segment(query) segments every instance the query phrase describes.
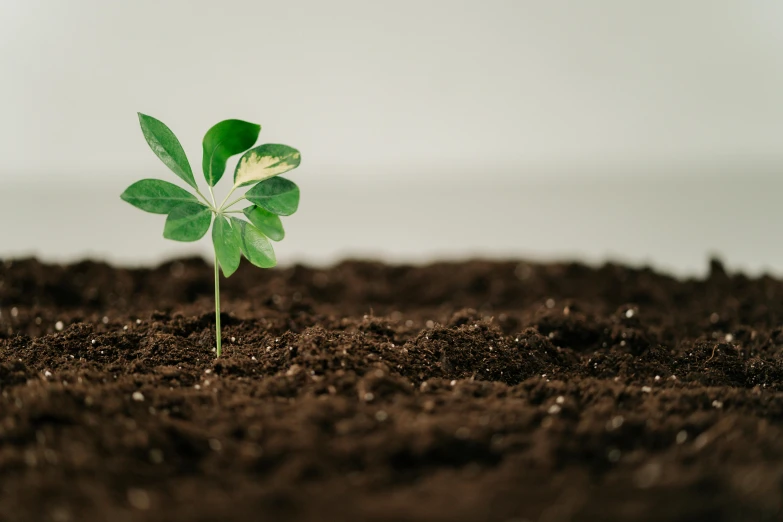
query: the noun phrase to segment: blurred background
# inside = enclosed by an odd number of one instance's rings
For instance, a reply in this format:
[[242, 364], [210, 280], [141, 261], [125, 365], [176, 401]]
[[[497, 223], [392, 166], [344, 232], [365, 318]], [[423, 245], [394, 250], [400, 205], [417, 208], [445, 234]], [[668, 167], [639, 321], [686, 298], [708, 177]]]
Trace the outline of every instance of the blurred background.
[[202, 134], [219, 119], [238, 118], [263, 124], [261, 142], [287, 143], [303, 151], [302, 166], [289, 176], [302, 187], [301, 211], [284, 221], [289, 236], [276, 248], [281, 263], [330, 263], [348, 256], [410, 262], [468, 257], [603, 260], [645, 264], [680, 275], [702, 274], [710, 255], [719, 254], [731, 269], [783, 273], [783, 146], [783, 3], [776, 0], [542, 1], [504, 0], [327, 0], [179, 0], [68, 0], [0, 0], [0, 259], [34, 255], [50, 261], [71, 261], [89, 257], [130, 265], [145, 265], [192, 253], [210, 255], [209, 239], [189, 245], [162, 239], [164, 216], [145, 214], [118, 199], [125, 186], [145, 176], [180, 182], [149, 150], [137, 125], [137, 110], [160, 118], [178, 135], [200, 180]]

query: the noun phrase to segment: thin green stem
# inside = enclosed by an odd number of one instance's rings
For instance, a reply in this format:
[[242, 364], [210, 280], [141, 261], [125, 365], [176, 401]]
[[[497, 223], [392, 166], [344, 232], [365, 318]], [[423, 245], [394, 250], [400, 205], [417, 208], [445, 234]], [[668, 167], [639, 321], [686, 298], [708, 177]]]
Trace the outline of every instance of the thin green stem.
[[209, 203], [209, 202], [207, 199], [201, 192], [198, 188], [195, 188], [196, 194], [201, 197], [201, 198], [204, 202], [210, 209], [214, 209], [213, 205]]
[[222, 209], [225, 210], [230, 208], [237, 203], [242, 200], [245, 199], [245, 196], [241, 196], [243, 197], [238, 198], [232, 202], [226, 205], [222, 206]]
[[228, 199], [234, 192], [238, 187], [236, 184], [226, 196], [221, 203], [219, 208], [223, 208], [225, 204]]
[[225, 211], [225, 210], [221, 213], [226, 214], [244, 214], [244, 211], [234, 210]]
[[215, 302], [216, 324], [216, 356], [220, 357], [222, 352], [221, 347], [221, 332], [220, 309], [219, 277], [219, 264], [216, 252], [215, 257]]

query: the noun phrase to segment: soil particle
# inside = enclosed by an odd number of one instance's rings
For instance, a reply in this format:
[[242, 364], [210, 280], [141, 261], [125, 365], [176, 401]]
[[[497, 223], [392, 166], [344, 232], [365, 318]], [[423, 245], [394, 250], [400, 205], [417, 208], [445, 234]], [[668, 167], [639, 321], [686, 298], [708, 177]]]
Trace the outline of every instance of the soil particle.
[[778, 521], [783, 517], [783, 283], [770, 277], [748, 278], [712, 261], [707, 279], [678, 280], [644, 268], [476, 261], [415, 267], [351, 261], [324, 270], [301, 266], [263, 271], [245, 265], [222, 285], [224, 358], [214, 359], [213, 269], [199, 259], [176, 260], [153, 269], [122, 269], [91, 261], [62, 267], [27, 259], [0, 263], [0, 520], [15, 521], [371, 520], [376, 521]]

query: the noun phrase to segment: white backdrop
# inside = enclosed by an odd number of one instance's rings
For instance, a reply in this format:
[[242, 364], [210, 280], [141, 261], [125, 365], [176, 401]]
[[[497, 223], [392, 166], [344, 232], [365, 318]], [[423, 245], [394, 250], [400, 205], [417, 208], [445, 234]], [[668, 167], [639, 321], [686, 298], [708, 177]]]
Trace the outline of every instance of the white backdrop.
[[209, 244], [182, 245], [162, 240], [162, 217], [143, 214], [117, 199], [127, 184], [144, 176], [175, 180], [146, 147], [137, 125], [136, 110], [156, 116], [173, 127], [197, 171], [203, 132], [219, 119], [238, 117], [263, 124], [262, 140], [291, 144], [303, 152], [303, 165], [293, 176], [303, 189], [302, 211], [288, 221], [289, 236], [279, 249], [281, 261], [329, 262], [348, 254], [417, 261], [470, 255], [607, 258], [649, 263], [685, 274], [703, 269], [708, 252], [721, 252], [731, 264], [748, 269], [783, 268], [783, 248], [777, 247], [783, 148], [783, 3], [773, 0], [562, 1], [474, 0], [371, 2], [356, 0], [264, 2], [259, 0], [209, 1], [0, 0], [0, 218], [4, 224], [0, 257], [34, 254], [58, 261], [96, 256], [124, 263], [150, 263], [179, 253], [208, 252]]

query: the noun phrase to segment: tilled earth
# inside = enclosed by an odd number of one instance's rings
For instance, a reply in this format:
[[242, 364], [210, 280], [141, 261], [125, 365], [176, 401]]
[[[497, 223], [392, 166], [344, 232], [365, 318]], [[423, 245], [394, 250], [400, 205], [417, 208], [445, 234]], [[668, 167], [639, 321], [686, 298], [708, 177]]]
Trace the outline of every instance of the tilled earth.
[[642, 268], [513, 262], [442, 263], [420, 267], [349, 261], [328, 269], [301, 267], [263, 271], [246, 265], [222, 284], [224, 357], [214, 359], [213, 268], [198, 259], [184, 259], [152, 269], [127, 270], [89, 261], [64, 267], [25, 260], [0, 262], [0, 520], [5, 521], [410, 521], [564, 522], [569, 521], [783, 521], [783, 285], [779, 280], [729, 274], [714, 260], [706, 280], [679, 280]]

